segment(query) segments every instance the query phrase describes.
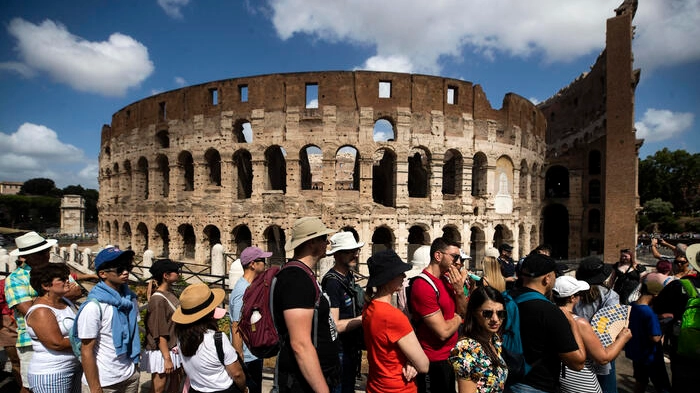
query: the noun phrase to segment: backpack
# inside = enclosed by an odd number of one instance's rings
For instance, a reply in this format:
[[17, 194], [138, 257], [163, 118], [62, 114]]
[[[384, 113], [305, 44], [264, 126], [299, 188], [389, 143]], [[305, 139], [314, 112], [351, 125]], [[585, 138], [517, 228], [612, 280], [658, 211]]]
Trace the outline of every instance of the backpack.
[[274, 291], [278, 273], [283, 269], [294, 267], [304, 270], [313, 281], [316, 289], [316, 300], [314, 308], [314, 335], [316, 330], [318, 309], [320, 298], [320, 292], [314, 276], [302, 262], [296, 261], [290, 261], [281, 268], [276, 266], [267, 269], [263, 274], [256, 277], [243, 294], [240, 318], [238, 328], [244, 342], [252, 354], [261, 359], [276, 356], [281, 346], [281, 341], [275, 325], [273, 305]]
[[409, 280], [409, 285], [407, 286], [405, 291], [406, 295], [406, 304], [404, 312], [407, 316], [411, 322], [415, 330], [422, 320], [414, 316], [411, 307], [411, 297], [412, 287], [415, 281], [419, 278], [426, 281], [432, 287], [435, 292], [438, 304], [440, 295], [439, 291], [432, 279], [423, 272], [422, 272], [417, 275], [413, 277]]
[[510, 291], [504, 291], [502, 294], [505, 301], [506, 318], [503, 335], [502, 356], [506, 363], [508, 368], [507, 385], [516, 383], [529, 373], [533, 365], [527, 363], [524, 356], [522, 342], [520, 334], [520, 321], [518, 304], [528, 301], [538, 299], [550, 302], [545, 296], [538, 292], [534, 291], [526, 292], [514, 298], [510, 295]]
[[697, 360], [700, 360], [700, 298], [697, 290], [692, 282], [687, 279], [681, 279], [680, 282], [689, 297], [681, 321], [680, 332], [678, 338], [678, 342], [677, 353], [682, 356]]
[[[324, 276], [321, 283], [323, 289], [327, 294], [326, 289], [329, 280], [334, 280], [339, 283], [351, 301], [353, 313], [352, 318], [356, 317], [362, 314], [364, 303], [364, 289], [360, 286], [352, 279], [348, 286], [345, 278], [331, 268]], [[349, 332], [341, 333], [341, 340], [343, 344], [349, 346], [346, 348], [365, 349], [363, 329], [361, 328], [357, 328]], [[353, 275], [352, 270], [348, 274]]]
[[73, 353], [77, 357], [80, 362], [81, 360], [81, 355], [82, 341], [79, 337], [78, 332], [78, 318], [81, 312], [85, 306], [90, 302], [92, 302], [96, 304], [99, 310], [100, 320], [102, 320], [102, 307], [97, 299], [88, 297], [86, 302], [82, 304], [75, 317], [74, 322], [69, 334], [69, 339]]

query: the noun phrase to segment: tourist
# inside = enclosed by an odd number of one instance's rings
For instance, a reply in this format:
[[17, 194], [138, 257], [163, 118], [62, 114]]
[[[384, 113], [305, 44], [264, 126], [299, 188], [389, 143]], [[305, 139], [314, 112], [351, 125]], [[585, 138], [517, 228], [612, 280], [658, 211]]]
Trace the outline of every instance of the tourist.
[[356, 241], [352, 232], [340, 232], [333, 235], [330, 239], [330, 250], [325, 254], [334, 257], [334, 266], [325, 274], [321, 283], [324, 292], [328, 295], [330, 302], [330, 310], [337, 327], [341, 344], [341, 366], [342, 372], [340, 393], [352, 393], [355, 389], [355, 380], [362, 357], [363, 338], [362, 333], [362, 303], [359, 302], [357, 289], [353, 272], [357, 267], [360, 249], [365, 243]]
[[[300, 262], [293, 267], [284, 268], [278, 273], [273, 299], [275, 324], [279, 333], [283, 338], [283, 345], [278, 356], [280, 393], [293, 392], [314, 392], [327, 393], [340, 384], [340, 375], [339, 346], [336, 328], [330, 313], [330, 304], [326, 296], [319, 296], [320, 290], [313, 271], [321, 258], [325, 256], [329, 233], [335, 232], [326, 227], [318, 217], [305, 217], [295, 221], [291, 229], [291, 234], [285, 246], [286, 252], [293, 252], [292, 260]], [[317, 341], [315, 346], [312, 337], [316, 337]]]
[[498, 251], [493, 248], [486, 249], [486, 255], [482, 260], [484, 284], [490, 286], [500, 292], [506, 291], [506, 282], [501, 272], [501, 266], [497, 259], [498, 257]]
[[498, 246], [498, 250], [499, 254], [497, 258], [500, 265], [502, 275], [506, 282], [506, 288], [511, 289], [514, 287], [517, 280], [516, 269], [516, 265], [512, 258], [512, 252], [513, 248], [510, 244], [504, 243]]
[[639, 295], [639, 287], [641, 284], [641, 274], [647, 269], [642, 265], [637, 263], [632, 251], [626, 248], [620, 250], [620, 260], [614, 264], [611, 280], [614, 290], [619, 295], [621, 304], [629, 304], [634, 301]]
[[144, 325], [146, 330], [145, 343], [145, 350], [142, 357], [142, 370], [151, 374], [152, 388], [152, 393], [161, 393], [165, 392], [174, 393], [179, 389], [182, 375], [181, 358], [176, 346], [177, 340], [174, 331], [175, 324], [171, 320], [172, 316], [179, 304], [178, 298], [172, 291], [172, 285], [179, 281], [181, 265], [168, 259], [155, 260], [149, 271], [158, 286], [156, 290], [152, 293], [148, 302]]
[[129, 289], [128, 282], [129, 274], [133, 267], [133, 251], [122, 251], [115, 247], [109, 247], [100, 251], [95, 259], [95, 269], [100, 280], [88, 295], [88, 300], [81, 307], [76, 317], [77, 335], [82, 341], [81, 352], [81, 360], [83, 367], [83, 384], [88, 386], [91, 392], [137, 393], [139, 385], [139, 372], [136, 366], [140, 359], [140, 340], [137, 321], [139, 314], [136, 294]]
[[463, 289], [467, 276], [467, 271], [460, 272], [459, 267], [454, 265], [459, 261], [460, 255], [459, 244], [442, 238], [436, 238], [431, 245], [430, 252], [431, 259], [429, 264], [423, 271], [438, 290], [438, 294], [430, 283], [423, 279], [414, 279], [411, 288], [409, 307], [416, 326], [416, 334], [423, 350], [430, 361], [430, 368], [427, 374], [419, 374], [417, 381], [419, 392], [455, 392], [455, 373], [448, 359], [451, 350], [458, 341], [458, 329], [461, 325], [467, 302]]
[[75, 320], [75, 306], [69, 301], [63, 297], [69, 292], [69, 279], [70, 269], [65, 264], [51, 263], [31, 270], [30, 281], [31, 285], [38, 295], [33, 304], [27, 311], [26, 315], [27, 331], [32, 340], [33, 356], [28, 371], [29, 386], [33, 393], [77, 393], [81, 391], [80, 379], [82, 374], [80, 363], [73, 353], [69, 338], [69, 334]]
[[574, 314], [573, 310], [575, 305], [579, 303], [582, 295], [590, 290], [590, 286], [586, 281], [582, 281], [570, 276], [561, 276], [556, 279], [552, 292], [554, 301], [564, 313], [571, 313], [583, 341], [587, 356], [586, 364], [582, 370], [577, 371], [564, 366], [560, 380], [560, 393], [576, 393], [580, 392], [603, 393], [594, 370], [594, 360], [597, 364], [604, 365], [615, 359], [631, 337], [630, 329], [625, 328], [618, 334], [613, 344], [605, 348], [587, 320], [583, 317]]
[[238, 328], [240, 319], [244, 293], [256, 277], [264, 273], [266, 269], [266, 259], [273, 255], [271, 252], [266, 252], [259, 248], [250, 246], [244, 249], [240, 255], [240, 261], [241, 265], [244, 270], [243, 276], [237, 280], [229, 296], [229, 311], [231, 319], [231, 341], [238, 354], [242, 354], [244, 362], [248, 371], [246, 381], [247, 386], [250, 393], [260, 393], [262, 388], [262, 379], [263, 359], [258, 358], [253, 355], [245, 344]]
[[449, 360], [455, 370], [459, 393], [498, 393], [503, 391], [508, 373], [507, 365], [501, 355], [502, 345], [500, 335], [506, 317], [505, 302], [501, 292], [492, 287], [478, 287], [472, 292], [468, 305], [462, 333], [463, 337], [452, 350]]
[[218, 352], [215, 335], [218, 330], [217, 319], [223, 317], [226, 313], [224, 309], [218, 307], [224, 299], [225, 291], [218, 288], [210, 289], [206, 283], [191, 284], [184, 289], [179, 299], [181, 304], [174, 313], [172, 319], [175, 324], [175, 331], [178, 341], [178, 347], [182, 357], [184, 370], [189, 380], [189, 393], [207, 392], [228, 393], [246, 392], [246, 380], [244, 372], [236, 352], [225, 334], [219, 333], [221, 340], [220, 347], [222, 354], [221, 359]]
[[426, 373], [429, 368], [429, 360], [421, 348], [410, 322], [404, 313], [392, 305], [391, 300], [393, 294], [401, 290], [406, 271], [411, 270], [411, 265], [403, 262], [393, 250], [385, 250], [375, 254], [367, 260], [370, 276], [367, 285], [367, 305], [363, 313], [363, 328], [366, 346], [369, 371], [366, 387], [367, 392], [374, 393], [397, 392], [417, 392], [416, 377], [417, 373]]
[[[509, 382], [507, 388], [514, 393], [537, 392], [556, 392], [559, 381], [562, 361], [567, 367], [580, 371], [584, 366], [586, 356], [583, 342], [572, 315], [563, 313], [557, 306], [545, 299], [534, 299], [518, 303], [519, 316], [526, 316], [520, 319], [520, 333], [522, 340], [525, 361], [533, 367], [520, 381], [513, 384]], [[509, 295], [515, 299], [524, 293], [535, 291], [547, 298], [550, 297], [556, 278], [556, 263], [551, 257], [540, 254], [529, 254], [524, 260], [521, 271], [523, 286], [510, 291]]]

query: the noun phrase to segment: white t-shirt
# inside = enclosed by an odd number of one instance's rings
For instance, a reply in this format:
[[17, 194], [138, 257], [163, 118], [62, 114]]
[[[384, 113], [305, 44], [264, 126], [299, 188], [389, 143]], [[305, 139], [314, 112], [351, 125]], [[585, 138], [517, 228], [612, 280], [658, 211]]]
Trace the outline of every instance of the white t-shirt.
[[[80, 313], [77, 323], [78, 325], [78, 337], [81, 339], [96, 339], [95, 350], [97, 367], [99, 375], [100, 385], [104, 387], [113, 385], [127, 379], [133, 374], [135, 366], [128, 354], [124, 354], [117, 356], [113, 341], [112, 330], [112, 320], [114, 307], [104, 303], [98, 303], [102, 309], [102, 321], [99, 320], [100, 312], [97, 305], [94, 301], [89, 301]], [[87, 385], [87, 380], [83, 372], [82, 383]], [[138, 307], [135, 302], [134, 307]]]
[[[229, 375], [220, 361], [217, 354], [214, 339], [214, 330], [207, 330], [204, 334], [202, 342], [194, 355], [190, 357], [182, 356], [183, 360], [183, 366], [186, 374], [190, 379], [190, 383], [191, 387], [198, 391], [205, 392], [212, 392], [227, 389], [234, 381]], [[222, 334], [222, 343], [224, 355], [224, 364], [229, 365], [237, 360], [237, 355], [228, 338], [225, 334]], [[182, 353], [178, 343], [179, 352]]]
[[[37, 375], [53, 374], [59, 372], [69, 371], [78, 367], [79, 362], [70, 349], [59, 351], [47, 348], [39, 340], [34, 330], [31, 326], [27, 325], [27, 332], [32, 340], [32, 346], [34, 353], [28, 369], [28, 374]], [[26, 317], [28, 317], [38, 308], [47, 308], [53, 313], [61, 333], [63, 337], [67, 337], [74, 323], [75, 313], [71, 307], [66, 307], [63, 309], [58, 309], [42, 304], [35, 304], [27, 310]], [[42, 323], [38, 319], [35, 323]]]

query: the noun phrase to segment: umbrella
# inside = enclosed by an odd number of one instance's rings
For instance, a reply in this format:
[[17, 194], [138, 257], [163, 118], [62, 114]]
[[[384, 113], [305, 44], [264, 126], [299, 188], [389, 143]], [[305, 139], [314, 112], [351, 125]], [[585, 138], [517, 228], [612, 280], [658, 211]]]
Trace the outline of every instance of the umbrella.
[[617, 305], [604, 307], [597, 311], [592, 318], [590, 323], [594, 331], [600, 340], [604, 347], [611, 345], [615, 340], [620, 331], [628, 326], [629, 318], [631, 307], [626, 305], [621, 305]]

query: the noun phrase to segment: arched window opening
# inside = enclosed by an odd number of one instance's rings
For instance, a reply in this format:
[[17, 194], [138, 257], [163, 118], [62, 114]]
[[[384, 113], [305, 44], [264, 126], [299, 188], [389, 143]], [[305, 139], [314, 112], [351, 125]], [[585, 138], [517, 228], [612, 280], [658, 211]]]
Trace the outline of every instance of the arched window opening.
[[160, 148], [169, 148], [170, 146], [170, 141], [169, 134], [168, 130], [162, 130], [158, 132], [157, 131], [156, 138], [157, 144], [158, 144]]
[[301, 190], [322, 190], [324, 185], [323, 180], [323, 170], [322, 166], [323, 162], [322, 150], [313, 144], [302, 149], [299, 154], [299, 162], [301, 173]]
[[251, 197], [252, 193], [253, 174], [252, 161], [252, 155], [246, 150], [240, 150], [233, 154], [233, 162], [236, 168], [237, 180], [236, 182], [237, 186], [237, 199], [247, 199]]
[[378, 252], [383, 250], [394, 249], [394, 236], [392, 230], [385, 226], [381, 226], [376, 228], [372, 236], [372, 253], [373, 255]]
[[458, 229], [453, 225], [447, 225], [442, 228], [443, 233], [442, 234], [442, 238], [455, 243], [462, 244], [462, 240], [461, 235]]
[[285, 158], [286, 154], [280, 146], [275, 145], [270, 147], [265, 151], [265, 155], [267, 174], [267, 190], [280, 190], [284, 193], [286, 193], [286, 160]]
[[149, 195], [149, 173], [148, 162], [145, 157], [140, 157], [138, 161], [138, 178], [136, 184], [137, 189], [139, 194], [138, 197], [144, 199], [148, 199]]
[[600, 151], [596, 150], [589, 151], [589, 175], [597, 175], [601, 173], [601, 155]]
[[180, 168], [182, 176], [181, 181], [181, 189], [185, 191], [194, 191], [194, 163], [192, 155], [188, 151], [184, 151], [179, 154], [178, 160], [178, 165]]
[[588, 214], [588, 233], [600, 233], [601, 229], [601, 222], [600, 211], [597, 209], [591, 209]]
[[569, 229], [569, 222], [568, 211], [566, 207], [560, 204], [552, 204], [544, 208], [543, 213], [543, 233], [544, 243], [552, 245], [552, 257], [556, 259], [568, 259]]
[[250, 121], [243, 119], [237, 121], [234, 125], [233, 130], [234, 138], [237, 143], [252, 143], [253, 141], [252, 127]]
[[154, 248], [154, 253], [156, 257], [165, 258], [169, 258], [170, 242], [168, 227], [161, 223], [160, 223], [155, 227]]
[[394, 127], [392, 123], [387, 119], [382, 118], [377, 120], [374, 125], [373, 134], [373, 140], [376, 142], [390, 142], [396, 140], [396, 135]]
[[113, 223], [113, 236], [110, 240], [110, 243], [115, 246], [119, 247], [121, 243], [120, 234], [120, 227], [118, 221], [114, 220]]
[[442, 171], [443, 176], [442, 181], [442, 195], [454, 195], [456, 196], [461, 194], [463, 173], [462, 175], [463, 162], [461, 153], [454, 149], [450, 149], [444, 155]]
[[384, 206], [391, 207], [395, 206], [395, 180], [396, 164], [395, 155], [389, 149], [381, 149], [374, 153], [373, 160], [372, 185], [373, 201]]
[[137, 225], [136, 231], [136, 235], [134, 237], [132, 248], [137, 254], [141, 254], [146, 251], [149, 247], [149, 234], [148, 229], [145, 223], [141, 222]]
[[407, 255], [407, 260], [410, 261], [413, 259], [413, 255], [419, 247], [432, 244], [429, 232], [428, 233], [429, 227], [426, 225], [418, 224], [420, 225], [414, 225], [409, 228]]
[[169, 161], [166, 155], [159, 155], [156, 157], [156, 161], [161, 183], [157, 190], [160, 189], [161, 196], [165, 197], [169, 197], [170, 179], [170, 174]]
[[498, 248], [505, 243], [512, 245], [513, 241], [513, 235], [511, 231], [505, 226], [499, 223], [494, 229], [493, 244], [492, 242], [494, 248]]
[[236, 255], [240, 256], [243, 250], [248, 247], [252, 246], [252, 234], [250, 230], [247, 225], [237, 225], [231, 232], [231, 238], [233, 242], [233, 247], [236, 251]]
[[267, 260], [273, 265], [280, 265], [284, 264], [286, 254], [284, 249], [285, 239], [285, 234], [281, 227], [276, 225], [271, 225], [263, 233], [267, 246], [267, 251], [274, 254]]
[[601, 199], [601, 184], [599, 180], [593, 180], [589, 182], [589, 197], [588, 199], [590, 204], [596, 204], [600, 203]]
[[180, 237], [182, 250], [182, 254], [181, 255], [183, 259], [193, 260], [195, 257], [196, 237], [192, 225], [188, 224], [181, 224], [178, 229], [178, 233]]
[[208, 149], [205, 153], [204, 157], [205, 159], [208, 171], [209, 184], [216, 186], [221, 186], [221, 158], [219, 152], [215, 149]]
[[132, 247], [132, 233], [130, 225], [127, 221], [123, 225], [121, 234], [120, 239], [121, 237], [122, 246], [120, 246], [124, 249], [131, 249]]
[[356, 148], [349, 146], [344, 146], [339, 149], [336, 155], [335, 169], [335, 184], [336, 190], [359, 190], [359, 182], [360, 178], [359, 173], [359, 163], [360, 159], [358, 150]]
[[529, 196], [528, 189], [528, 180], [529, 174], [527, 162], [524, 159], [521, 163], [519, 178], [519, 198], [525, 199]]
[[217, 244], [221, 244], [221, 235], [220, 231], [217, 226], [212, 225], [208, 225], [204, 228], [203, 233], [202, 241], [201, 243], [203, 248], [206, 252], [207, 259], [211, 262], [211, 251], [213, 246]]
[[567, 168], [557, 165], [549, 168], [546, 173], [545, 180], [546, 197], [551, 198], [569, 198], [569, 172]]
[[530, 189], [531, 199], [537, 200], [541, 194], [539, 193], [540, 181], [540, 177], [539, 168], [537, 164], [533, 164], [531, 175], [531, 187]]
[[472, 174], [472, 196], [485, 196], [487, 193], [487, 169], [488, 161], [486, 155], [480, 152], [475, 155], [473, 159]]
[[426, 198], [429, 194], [430, 168], [430, 161], [426, 152], [423, 149], [415, 148], [409, 153], [408, 162], [408, 191], [409, 197], [420, 198]]

